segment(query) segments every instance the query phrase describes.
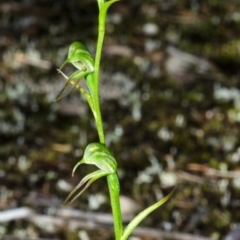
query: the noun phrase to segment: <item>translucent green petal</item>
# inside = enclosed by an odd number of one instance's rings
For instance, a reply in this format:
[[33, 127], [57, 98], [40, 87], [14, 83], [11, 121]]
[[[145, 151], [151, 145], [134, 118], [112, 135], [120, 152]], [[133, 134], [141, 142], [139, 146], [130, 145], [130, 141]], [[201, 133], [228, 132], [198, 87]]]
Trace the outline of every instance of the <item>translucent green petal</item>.
[[72, 56], [74, 53], [78, 52], [83, 53], [87, 53], [89, 52], [85, 46], [85, 45], [80, 42], [74, 41], [76, 42], [71, 43], [71, 44], [69, 48], [68, 54], [68, 58]]
[[71, 63], [77, 68], [80, 70], [84, 70], [85, 67], [85, 71], [88, 71], [93, 72], [94, 70], [94, 60], [90, 54], [80, 53], [79, 54], [78, 52], [74, 54], [66, 60], [67, 63]]
[[84, 154], [83, 159], [79, 162], [87, 164], [92, 164], [96, 166], [100, 169], [106, 172], [111, 173], [116, 172], [117, 167], [117, 163], [115, 159], [111, 153], [106, 147], [104, 144], [98, 143], [90, 143], [86, 148]]
[[94, 70], [94, 60], [91, 54], [83, 44], [79, 42], [74, 42], [69, 46], [68, 56], [67, 58], [61, 66], [60, 69], [62, 69], [66, 63], [71, 63], [78, 69], [84, 71], [89, 71], [93, 72]]

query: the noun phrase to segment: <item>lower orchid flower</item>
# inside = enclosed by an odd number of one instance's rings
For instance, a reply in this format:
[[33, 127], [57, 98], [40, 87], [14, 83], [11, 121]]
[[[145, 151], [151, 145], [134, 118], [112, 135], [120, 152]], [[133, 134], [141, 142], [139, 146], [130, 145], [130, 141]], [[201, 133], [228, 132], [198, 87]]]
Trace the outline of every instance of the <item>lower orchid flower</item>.
[[[89, 174], [83, 178], [80, 182], [71, 192], [63, 204], [63, 205], [67, 206], [77, 199], [93, 182], [100, 178], [111, 174], [116, 173], [117, 165], [117, 163], [115, 159], [108, 149], [107, 150], [106, 146], [100, 143], [90, 143], [86, 148], [84, 152], [83, 159], [78, 162], [75, 166], [73, 170], [72, 175], [73, 175], [78, 166], [82, 164], [89, 164], [97, 166], [99, 170]], [[72, 199], [72, 196], [86, 183], [85, 187], [75, 196]]]

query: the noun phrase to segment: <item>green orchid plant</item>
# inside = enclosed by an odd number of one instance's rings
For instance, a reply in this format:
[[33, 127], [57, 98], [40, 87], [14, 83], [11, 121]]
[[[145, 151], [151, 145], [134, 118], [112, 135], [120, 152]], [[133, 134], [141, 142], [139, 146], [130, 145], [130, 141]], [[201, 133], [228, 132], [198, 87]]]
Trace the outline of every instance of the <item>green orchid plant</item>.
[[[99, 74], [101, 54], [105, 32], [105, 24], [108, 7], [120, 0], [113, 0], [109, 1], [103, 0], [97, 0], [98, 4], [99, 12], [98, 38], [95, 57], [95, 59], [83, 44], [79, 42], [74, 42], [70, 45], [67, 58], [58, 70], [66, 80], [65, 85], [56, 98], [58, 100], [70, 93], [75, 87], [83, 94], [87, 101], [93, 114], [99, 138], [99, 142], [90, 143], [86, 148], [84, 152], [83, 157], [75, 166], [72, 173], [73, 175], [79, 165], [84, 164], [94, 165], [99, 169], [92, 173], [91, 173], [84, 177], [78, 185], [74, 188], [65, 201], [63, 205], [67, 206], [77, 199], [93, 182], [102, 177], [106, 177], [109, 190], [114, 224], [115, 240], [126, 240], [140, 222], [169, 199], [173, 195], [174, 190], [161, 200], [142, 211], [129, 223], [127, 227], [123, 230], [121, 211], [119, 198], [120, 190], [119, 182], [117, 174], [117, 162], [113, 155], [106, 146], [99, 100]], [[71, 63], [77, 70], [69, 76], [65, 75], [62, 70], [66, 64]], [[81, 80], [85, 81], [88, 89], [85, 89], [78, 84]], [[65, 93], [64, 92], [68, 84], [72, 85], [71, 89]]]

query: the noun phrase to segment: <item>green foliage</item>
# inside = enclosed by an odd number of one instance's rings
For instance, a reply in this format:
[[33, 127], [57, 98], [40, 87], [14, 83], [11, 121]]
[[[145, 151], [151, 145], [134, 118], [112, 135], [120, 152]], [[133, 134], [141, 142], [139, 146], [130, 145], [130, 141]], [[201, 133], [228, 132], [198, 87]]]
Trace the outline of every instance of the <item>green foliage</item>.
[[[105, 24], [107, 11], [110, 6], [119, 0], [106, 1], [104, 0], [98, 0], [99, 14], [98, 39], [95, 60], [85, 46], [79, 42], [74, 42], [70, 45], [67, 58], [58, 70], [63, 75], [66, 80], [66, 82], [56, 99], [57, 100], [67, 95], [71, 91], [76, 88], [84, 95], [93, 113], [100, 141], [100, 143], [90, 143], [86, 148], [82, 159], [77, 163], [73, 169], [73, 174], [79, 165], [86, 164], [95, 165], [98, 169], [98, 170], [87, 175], [82, 179], [78, 185], [74, 188], [65, 201], [63, 205], [68, 205], [78, 198], [93, 182], [102, 177], [107, 177], [107, 179], [110, 196], [113, 215], [115, 235], [116, 240], [125, 240], [142, 220], [168, 200], [173, 194], [174, 190], [167, 196], [138, 214], [129, 224], [123, 232], [122, 226], [122, 220], [119, 197], [120, 190], [118, 177], [116, 172], [117, 170], [117, 162], [111, 153], [105, 145], [105, 139], [99, 101], [99, 71], [102, 48], [105, 32]], [[78, 69], [68, 77], [62, 71], [62, 69], [68, 62]], [[80, 80], [85, 80], [88, 89], [84, 89], [78, 85]], [[63, 92], [68, 84], [72, 84], [72, 88], [65, 95]], [[78, 190], [83, 187], [79, 193]]]

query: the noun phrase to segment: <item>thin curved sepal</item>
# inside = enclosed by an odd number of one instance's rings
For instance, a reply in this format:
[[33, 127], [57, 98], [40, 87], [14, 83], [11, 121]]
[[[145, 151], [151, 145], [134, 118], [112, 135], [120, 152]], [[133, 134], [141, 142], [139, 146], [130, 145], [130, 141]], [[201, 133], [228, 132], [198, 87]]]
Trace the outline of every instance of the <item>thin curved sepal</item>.
[[[67, 80], [59, 94], [57, 96], [55, 100], [56, 101], [57, 101], [62, 98], [66, 96], [75, 88], [82, 78], [86, 76], [86, 75], [90, 73], [88, 72], [84, 72], [79, 70], [79, 71], [74, 72], [68, 79], [67, 77]], [[71, 83], [74, 82], [73, 86], [68, 92], [63, 95], [62, 94], [69, 83]], [[58, 68], [58, 72], [65, 76], [61, 70], [59, 69]]]
[[[73, 189], [66, 199], [62, 205], [64, 206], [68, 206], [69, 205], [77, 199], [92, 183], [98, 179], [107, 175], [109, 174], [101, 170], [98, 170], [94, 172], [90, 174], [89, 174], [83, 178], [81, 182]], [[72, 196], [86, 183], [85, 187], [75, 196], [72, 199]]]
[[[74, 87], [74, 84], [76, 88], [84, 95], [88, 102], [91, 109], [92, 109], [93, 113], [94, 115], [95, 113], [95, 111], [93, 107], [93, 102], [91, 97], [88, 92], [86, 92], [83, 88], [78, 85], [76, 85], [74, 81], [71, 80], [70, 82]], [[58, 69], [58, 72], [62, 74], [67, 81], [68, 79], [68, 78], [62, 71]], [[59, 97], [58, 99], [54, 100], [56, 101], [60, 99]]]

